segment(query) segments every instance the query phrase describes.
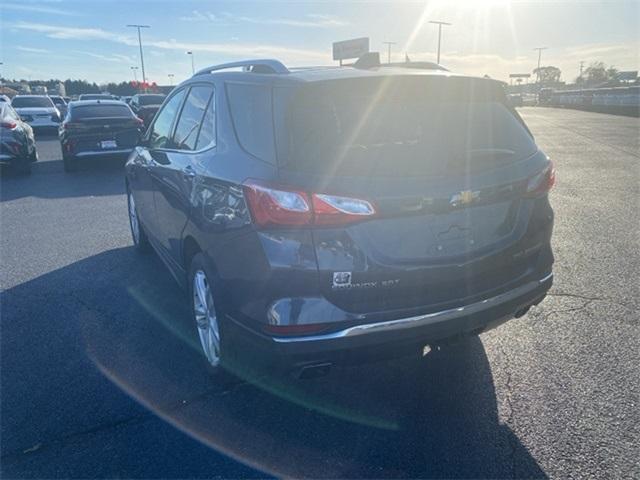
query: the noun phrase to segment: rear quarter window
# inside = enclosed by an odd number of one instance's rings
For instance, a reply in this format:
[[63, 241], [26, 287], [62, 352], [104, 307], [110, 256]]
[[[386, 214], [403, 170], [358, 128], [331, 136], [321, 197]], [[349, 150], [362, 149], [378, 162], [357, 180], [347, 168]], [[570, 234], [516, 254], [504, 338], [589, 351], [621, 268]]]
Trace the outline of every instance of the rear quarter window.
[[273, 130], [271, 87], [262, 85], [227, 83], [226, 88], [234, 129], [241, 147], [251, 155], [269, 163], [275, 163], [275, 144]]

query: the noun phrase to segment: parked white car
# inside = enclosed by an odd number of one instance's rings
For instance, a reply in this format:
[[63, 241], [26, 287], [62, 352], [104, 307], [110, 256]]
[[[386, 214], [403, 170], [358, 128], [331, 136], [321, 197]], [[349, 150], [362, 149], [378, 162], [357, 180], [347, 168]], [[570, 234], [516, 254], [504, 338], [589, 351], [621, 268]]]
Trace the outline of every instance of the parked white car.
[[60, 112], [49, 97], [44, 95], [17, 95], [11, 102], [13, 107], [24, 121], [34, 128], [57, 128], [62, 120]]

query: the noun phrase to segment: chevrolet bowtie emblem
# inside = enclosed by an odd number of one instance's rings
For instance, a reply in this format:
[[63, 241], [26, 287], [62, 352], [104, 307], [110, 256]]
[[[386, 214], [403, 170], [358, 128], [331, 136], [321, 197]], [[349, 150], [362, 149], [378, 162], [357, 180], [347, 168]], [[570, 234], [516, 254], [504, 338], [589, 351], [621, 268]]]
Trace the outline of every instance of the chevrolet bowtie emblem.
[[480, 192], [478, 191], [465, 190], [453, 195], [450, 200], [450, 204], [453, 206], [463, 205], [467, 205], [476, 201], [479, 197]]

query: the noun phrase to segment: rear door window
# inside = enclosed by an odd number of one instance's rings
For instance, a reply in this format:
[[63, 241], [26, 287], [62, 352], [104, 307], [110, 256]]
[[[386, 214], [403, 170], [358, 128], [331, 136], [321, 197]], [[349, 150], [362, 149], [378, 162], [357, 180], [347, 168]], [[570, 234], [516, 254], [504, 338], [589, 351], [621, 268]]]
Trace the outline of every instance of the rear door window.
[[170, 148], [170, 144], [171, 132], [173, 124], [185, 94], [185, 90], [181, 90], [172, 96], [170, 100], [166, 103], [157, 115], [156, 119], [151, 128], [149, 139], [149, 146], [151, 149]]
[[174, 147], [183, 150], [195, 150], [200, 130], [206, 110], [213, 93], [213, 88], [209, 86], [194, 86], [190, 90], [183, 107], [176, 128], [174, 136]]

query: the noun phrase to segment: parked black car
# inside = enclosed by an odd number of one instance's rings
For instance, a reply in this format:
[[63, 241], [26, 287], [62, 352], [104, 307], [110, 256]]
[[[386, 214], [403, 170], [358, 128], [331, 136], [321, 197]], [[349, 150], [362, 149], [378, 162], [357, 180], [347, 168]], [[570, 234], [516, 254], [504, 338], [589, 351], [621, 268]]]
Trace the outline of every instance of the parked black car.
[[31, 164], [37, 160], [37, 153], [35, 140], [33, 131], [30, 125], [23, 121], [10, 104], [6, 102], [0, 102], [0, 163], [10, 164], [17, 172], [25, 174], [31, 173]]
[[100, 100], [94, 101], [72, 101], [68, 107], [67, 115], [60, 127], [59, 134], [62, 150], [65, 171], [70, 172], [77, 169], [81, 161], [108, 156], [118, 156], [126, 158], [139, 142], [143, 126], [141, 119], [135, 116], [131, 109], [125, 103], [110, 100], [104, 101]]
[[136, 115], [142, 119], [147, 127], [165, 99], [165, 95], [157, 94], [137, 94], [132, 97], [129, 103], [130, 106]]
[[[510, 106], [500, 82], [431, 70], [388, 67], [289, 70], [278, 61], [264, 60], [229, 64], [205, 69], [177, 87], [169, 96], [125, 166], [130, 223], [135, 246], [142, 251], [152, 245], [177, 280], [188, 289], [194, 327], [210, 366], [232, 366], [236, 355], [256, 362], [268, 358], [308, 375], [354, 359], [420, 353], [426, 344], [436, 345], [453, 336], [477, 334], [523, 314], [542, 300], [551, 286], [553, 257], [550, 242], [554, 215], [547, 195], [555, 180], [554, 166], [538, 148], [518, 113]], [[245, 67], [246, 72], [228, 71], [228, 67]]]

